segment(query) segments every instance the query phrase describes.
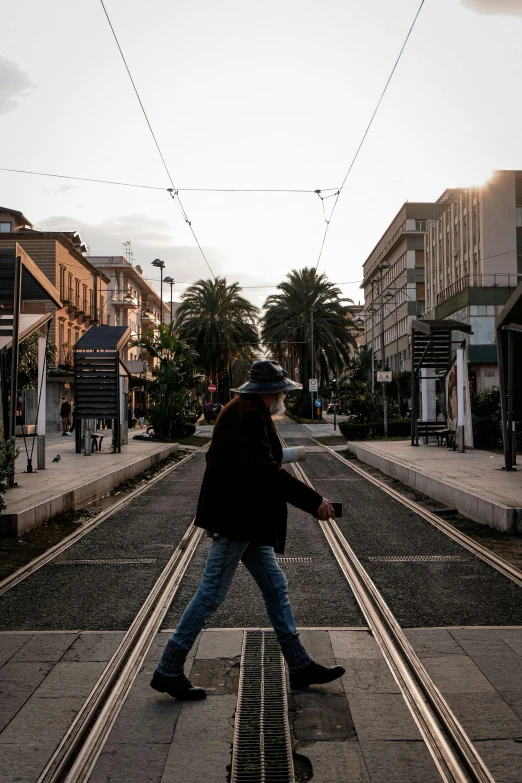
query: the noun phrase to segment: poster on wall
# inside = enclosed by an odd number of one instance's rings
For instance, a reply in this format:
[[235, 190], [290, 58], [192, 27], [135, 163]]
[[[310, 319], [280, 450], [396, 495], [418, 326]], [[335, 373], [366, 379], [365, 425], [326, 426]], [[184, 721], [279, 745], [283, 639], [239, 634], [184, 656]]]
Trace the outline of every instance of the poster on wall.
[[[445, 378], [445, 388], [446, 404], [448, 427], [457, 433], [458, 403], [457, 398], [459, 381], [457, 367], [457, 358], [455, 358]], [[470, 391], [467, 377], [461, 380], [461, 392], [464, 398], [464, 423], [465, 447], [469, 448], [473, 448], [473, 437], [471, 415]], [[464, 352], [464, 367], [468, 368], [468, 346]]]

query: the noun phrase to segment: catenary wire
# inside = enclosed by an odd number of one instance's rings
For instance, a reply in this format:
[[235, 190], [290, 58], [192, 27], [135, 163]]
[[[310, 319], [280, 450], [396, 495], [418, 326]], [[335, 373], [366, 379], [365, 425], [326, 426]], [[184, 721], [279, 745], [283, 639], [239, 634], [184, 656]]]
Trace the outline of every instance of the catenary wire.
[[199, 249], [212, 276], [215, 279], [214, 273], [197, 237], [191, 222], [188, 217], [174, 184], [173, 180], [153, 129], [131, 73], [114, 28], [104, 3], [104, 0], [100, 0], [100, 2], [111, 30], [135, 93], [158, 152], [172, 187], [172, 189], [168, 189], [170, 195], [180, 210], [185, 221], [188, 225]]
[[357, 159], [360, 151], [368, 134], [397, 67], [412, 32], [425, 0], [421, 0], [420, 4], [401, 48], [371, 117], [360, 142], [353, 157], [343, 181], [341, 187], [336, 195], [330, 216], [326, 223], [318, 258], [315, 269], [317, 270], [320, 263], [328, 232], [329, 227], [342, 191]]
[[[66, 179], [103, 184], [155, 190], [166, 192], [170, 192], [169, 188], [158, 186], [139, 183], [133, 183], [61, 174], [28, 170], [23, 170], [5, 167], [0, 167], [0, 171], [47, 177]], [[176, 188], [176, 192], [204, 192], [227, 193], [287, 193], [314, 194], [318, 190], [314, 189], [283, 188]], [[325, 192], [329, 190], [338, 190], [338, 188], [323, 188], [320, 192]]]

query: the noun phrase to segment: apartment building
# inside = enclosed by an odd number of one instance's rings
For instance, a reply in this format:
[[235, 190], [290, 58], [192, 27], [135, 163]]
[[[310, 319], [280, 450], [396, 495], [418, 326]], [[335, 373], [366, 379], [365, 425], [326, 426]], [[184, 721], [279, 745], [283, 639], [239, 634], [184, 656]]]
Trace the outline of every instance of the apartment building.
[[425, 308], [424, 264], [425, 260], [425, 237], [429, 223], [434, 218], [436, 205], [432, 203], [413, 203], [407, 202], [401, 208], [364, 263], [363, 267], [364, 311], [366, 344], [374, 350], [376, 361], [380, 362], [383, 356], [381, 335], [384, 327], [384, 361], [394, 373], [411, 369], [410, 358], [410, 328], [412, 320], [423, 316]]
[[31, 223], [20, 211], [0, 207], [0, 248], [15, 248], [16, 244], [20, 245], [27, 254], [60, 293], [60, 298], [64, 306], [61, 310], [49, 302], [23, 300], [21, 313], [32, 314], [54, 312], [49, 337], [56, 347], [55, 367], [49, 369], [47, 389], [47, 408], [50, 417], [49, 426], [58, 425], [59, 400], [63, 394], [70, 397], [73, 380], [73, 348], [78, 339], [93, 325], [106, 323], [104, 314], [107, 295], [106, 290], [109, 278], [93, 266], [85, 256], [86, 248], [77, 232], [49, 232], [34, 230]]
[[478, 390], [485, 389], [499, 383], [494, 323], [514, 289], [522, 279], [522, 171], [497, 171], [483, 187], [447, 189], [437, 201], [433, 220], [429, 222], [425, 240], [425, 283], [427, 316], [434, 319], [451, 318], [472, 325], [473, 333], [469, 338], [469, 378]]
[[153, 368], [154, 360], [139, 348], [132, 345], [132, 342], [148, 332], [157, 330], [160, 323], [161, 309], [163, 313], [163, 323], [170, 322], [170, 307], [164, 300], [162, 309], [160, 296], [156, 291], [145, 279], [140, 266], [132, 264], [127, 258], [120, 256], [89, 256], [89, 262], [108, 278], [107, 295], [105, 306], [105, 316], [107, 325], [127, 326], [131, 327], [131, 341], [125, 350], [124, 358], [129, 361], [146, 360], [150, 372]]

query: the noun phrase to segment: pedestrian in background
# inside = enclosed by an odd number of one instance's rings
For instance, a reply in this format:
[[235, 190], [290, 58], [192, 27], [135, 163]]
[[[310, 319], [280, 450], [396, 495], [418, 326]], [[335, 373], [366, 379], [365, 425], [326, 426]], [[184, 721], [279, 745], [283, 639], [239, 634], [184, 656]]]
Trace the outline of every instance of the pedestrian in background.
[[60, 415], [62, 434], [64, 437], [70, 428], [71, 405], [64, 395], [62, 398], [60, 409]]
[[282, 467], [282, 448], [271, 416], [284, 412], [284, 393], [303, 386], [290, 380], [277, 362], [263, 359], [253, 363], [249, 381], [236, 391], [240, 395], [226, 405], [216, 421], [199, 498], [195, 525], [204, 528], [212, 539], [207, 562], [198, 590], [184, 612], [174, 634], [168, 642], [151, 682], [152, 688], [182, 700], [205, 699], [205, 690], [192, 685], [184, 674], [184, 664], [189, 652], [206, 621], [225, 599], [239, 563], [243, 563], [261, 590], [267, 612], [289, 669], [291, 688], [306, 689], [312, 684], [324, 684], [341, 677], [345, 671], [342, 666], [325, 667], [312, 660], [299, 639], [288, 595], [287, 581], [274, 553], [284, 553], [287, 522], [287, 502], [324, 521], [336, 515], [330, 502]]

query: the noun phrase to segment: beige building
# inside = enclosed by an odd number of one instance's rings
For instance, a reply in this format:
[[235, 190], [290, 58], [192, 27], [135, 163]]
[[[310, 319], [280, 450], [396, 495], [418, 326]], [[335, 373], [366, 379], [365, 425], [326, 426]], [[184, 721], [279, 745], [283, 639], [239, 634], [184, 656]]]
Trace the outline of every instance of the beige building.
[[479, 390], [499, 384], [494, 322], [512, 292], [522, 278], [522, 171], [496, 171], [488, 183], [479, 188], [447, 189], [438, 200], [433, 220], [429, 224], [425, 240], [425, 252], [426, 308], [428, 317], [438, 319], [450, 318], [468, 323], [472, 326], [473, 332], [469, 339], [469, 361], [470, 379]]
[[436, 205], [431, 203], [408, 203], [403, 205], [363, 265], [363, 283], [365, 306], [365, 340], [369, 348], [373, 348], [377, 364], [382, 358], [381, 334], [384, 325], [384, 351], [386, 364], [395, 373], [411, 369], [410, 358], [410, 328], [412, 319], [423, 316], [425, 308], [424, 263], [425, 252], [424, 243], [429, 221], [434, 217]]
[[49, 302], [24, 300], [22, 304], [22, 313], [31, 314], [54, 312], [49, 337], [56, 347], [55, 367], [50, 368], [47, 387], [47, 406], [50, 430], [57, 428], [59, 404], [62, 395], [71, 396], [73, 379], [73, 348], [78, 339], [93, 325], [107, 323], [104, 315], [109, 277], [92, 265], [85, 255], [86, 248], [77, 232], [48, 232], [34, 230], [26, 217], [20, 211], [0, 207], [0, 248], [15, 248], [18, 243], [59, 292], [63, 307], [59, 309]]

